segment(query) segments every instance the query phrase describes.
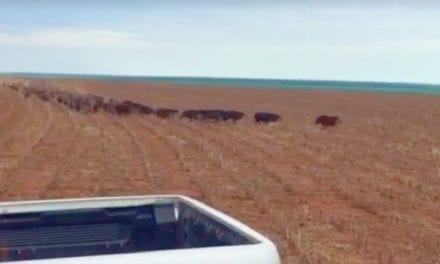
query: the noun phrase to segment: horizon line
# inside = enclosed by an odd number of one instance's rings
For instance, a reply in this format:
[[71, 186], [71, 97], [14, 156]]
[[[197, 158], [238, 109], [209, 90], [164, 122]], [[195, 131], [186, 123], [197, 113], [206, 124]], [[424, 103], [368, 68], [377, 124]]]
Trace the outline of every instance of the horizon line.
[[392, 84], [415, 85], [440, 86], [440, 83], [418, 82], [394, 81], [363, 80], [359, 80], [325, 79], [304, 79], [280, 78], [250, 77], [217, 76], [211, 76], [183, 75], [152, 75], [130, 74], [122, 74], [100, 73], [74, 73], [52, 72], [4, 72], [0, 71], [0, 75], [13, 75], [17, 76], [22, 75], [37, 75], [70, 76], [100, 77], [116, 77], [139, 78], [169, 78], [198, 79], [213, 79], [236, 80], [250, 80], [273, 81], [297, 81], [334, 82], [352, 83], [379, 84]]

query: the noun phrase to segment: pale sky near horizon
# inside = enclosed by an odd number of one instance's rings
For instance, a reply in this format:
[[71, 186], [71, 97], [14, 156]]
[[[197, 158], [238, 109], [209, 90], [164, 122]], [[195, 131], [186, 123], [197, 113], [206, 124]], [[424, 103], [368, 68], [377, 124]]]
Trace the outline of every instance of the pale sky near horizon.
[[440, 83], [440, 1], [363, 1], [359, 0], [259, 1], [215, 1], [178, 0], [146, 1], [135, 0], [129, 1], [95, 0], [83, 1], [26, 0], [0, 1], [0, 72], [31, 72], [166, 76], [190, 76], [346, 80]]

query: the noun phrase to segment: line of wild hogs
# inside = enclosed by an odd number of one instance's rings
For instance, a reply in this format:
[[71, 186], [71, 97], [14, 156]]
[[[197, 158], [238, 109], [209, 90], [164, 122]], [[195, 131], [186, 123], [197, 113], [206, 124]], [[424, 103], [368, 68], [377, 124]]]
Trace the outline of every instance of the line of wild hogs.
[[[127, 100], [125, 101], [120, 101], [109, 98], [88, 94], [82, 94], [52, 89], [43, 89], [34, 87], [30, 87], [21, 83], [3, 83], [4, 86], [22, 93], [25, 98], [34, 96], [44, 101], [48, 101], [57, 102], [64, 105], [74, 111], [85, 113], [95, 113], [101, 111], [116, 115], [140, 114], [151, 115], [155, 115], [161, 118], [179, 117], [191, 120], [208, 121], [231, 121], [235, 123], [246, 116], [243, 112], [232, 110], [224, 110], [216, 109], [208, 110], [196, 109], [186, 110], [180, 113], [177, 109], [165, 108], [159, 108], [155, 109], [149, 106]], [[255, 122], [265, 124], [280, 121], [282, 116], [274, 113], [264, 112], [257, 112], [254, 116]], [[340, 118], [336, 116], [321, 115], [317, 117], [315, 123], [325, 127], [334, 126], [340, 122]]]

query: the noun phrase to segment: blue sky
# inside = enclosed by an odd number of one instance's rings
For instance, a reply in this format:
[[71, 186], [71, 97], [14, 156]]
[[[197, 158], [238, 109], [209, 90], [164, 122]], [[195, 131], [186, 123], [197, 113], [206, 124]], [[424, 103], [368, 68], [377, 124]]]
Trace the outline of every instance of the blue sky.
[[0, 1], [0, 72], [37, 72], [169, 76], [205, 76], [263, 78], [353, 80], [440, 83], [440, 4], [436, 1], [379, 1], [321, 1], [317, 0], [301, 1], [238, 1], [173, 1], [169, 0], [155, 1], [97, 1], [16, 0], [12, 1]]

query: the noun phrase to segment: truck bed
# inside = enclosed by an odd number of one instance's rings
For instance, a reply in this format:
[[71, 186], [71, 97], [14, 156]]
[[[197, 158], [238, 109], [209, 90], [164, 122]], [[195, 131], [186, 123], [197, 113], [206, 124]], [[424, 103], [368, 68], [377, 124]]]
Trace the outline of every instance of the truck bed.
[[241, 233], [215, 218], [186, 203], [173, 199], [162, 199], [158, 201], [141, 203], [134, 206], [126, 206], [122, 205], [102, 207], [86, 206], [78, 206], [74, 209], [64, 209], [49, 207], [47, 211], [28, 210], [24, 212], [6, 212], [0, 213], [0, 262], [61, 258], [143, 252], [151, 251], [239, 245], [248, 245], [258, 243], [256, 239]]

